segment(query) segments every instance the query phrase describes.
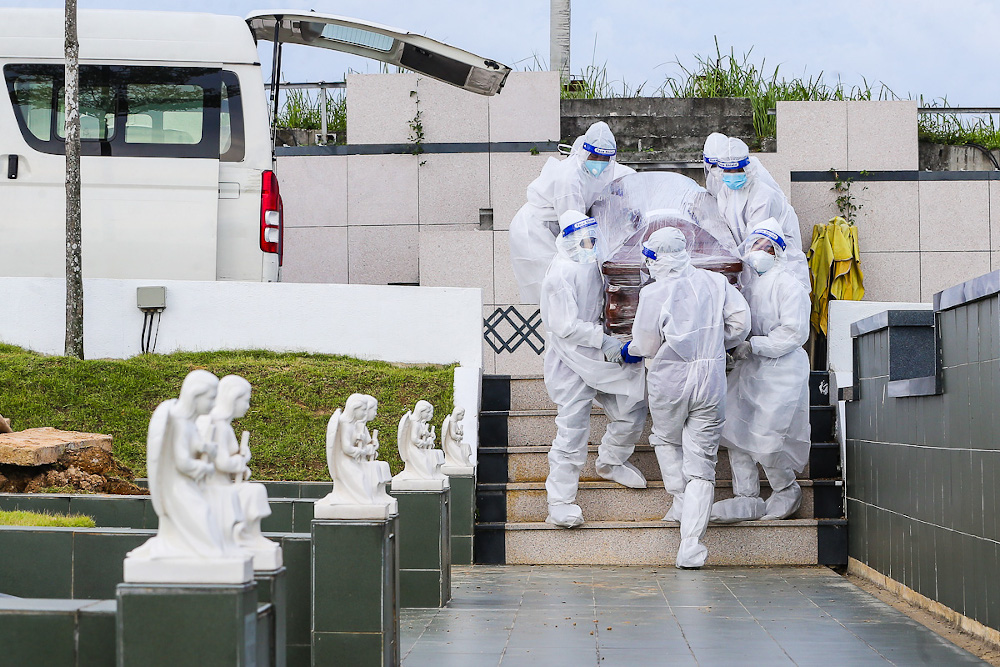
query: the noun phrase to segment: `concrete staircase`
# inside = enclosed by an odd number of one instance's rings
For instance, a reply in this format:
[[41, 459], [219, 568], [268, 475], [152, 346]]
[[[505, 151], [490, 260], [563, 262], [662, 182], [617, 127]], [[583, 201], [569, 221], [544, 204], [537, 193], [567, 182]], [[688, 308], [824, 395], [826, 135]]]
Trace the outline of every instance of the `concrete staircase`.
[[[549, 399], [540, 376], [486, 376], [483, 386], [483, 411], [480, 415], [480, 437], [475, 558], [478, 563], [653, 565], [672, 564], [679, 539], [678, 523], [661, 521], [670, 505], [652, 447], [648, 446], [649, 423], [631, 460], [649, 480], [648, 489], [632, 490], [598, 477], [594, 468], [598, 445], [608, 420], [596, 405], [591, 416], [591, 443], [577, 498], [587, 523], [574, 530], [559, 529], [545, 523], [547, 508], [544, 480], [548, 472], [547, 452], [555, 433], [555, 407]], [[709, 565], [846, 564], [846, 522], [843, 518], [843, 494], [839, 445], [832, 440], [833, 407], [829, 405], [827, 373], [813, 373], [811, 380], [811, 417], [813, 446], [808, 467], [800, 475], [804, 502], [795, 516], [787, 520], [710, 526], [706, 541], [710, 551]], [[727, 453], [720, 451], [717, 473], [716, 499], [732, 497], [731, 473]], [[770, 492], [761, 474], [763, 497]]]

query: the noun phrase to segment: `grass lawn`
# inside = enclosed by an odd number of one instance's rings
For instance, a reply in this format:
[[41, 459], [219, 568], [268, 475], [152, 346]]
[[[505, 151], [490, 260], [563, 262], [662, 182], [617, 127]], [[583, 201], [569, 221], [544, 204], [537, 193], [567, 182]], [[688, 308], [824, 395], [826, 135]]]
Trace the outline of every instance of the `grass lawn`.
[[152, 412], [161, 401], [177, 397], [183, 379], [189, 371], [203, 367], [221, 377], [232, 373], [246, 378], [254, 388], [248, 415], [234, 423], [237, 434], [248, 429], [253, 457], [250, 463], [254, 479], [299, 480], [330, 480], [325, 461], [325, 431], [330, 416], [353, 393], [367, 393], [379, 400], [378, 415], [368, 428], [378, 429], [381, 446], [379, 457], [389, 462], [394, 474], [402, 468], [396, 446], [398, 419], [421, 398], [435, 405], [434, 423], [440, 433], [440, 424], [453, 407], [453, 366], [407, 366], [328, 355], [242, 351], [143, 355], [124, 360], [86, 360], [42, 355], [0, 342], [0, 414], [11, 420], [14, 430], [46, 426], [69, 430], [111, 434], [116, 457], [140, 476], [145, 476], [146, 433]]
[[91, 528], [96, 526], [94, 518], [84, 515], [67, 515], [29, 512], [23, 511], [0, 511], [0, 526], [55, 527], [76, 527]]

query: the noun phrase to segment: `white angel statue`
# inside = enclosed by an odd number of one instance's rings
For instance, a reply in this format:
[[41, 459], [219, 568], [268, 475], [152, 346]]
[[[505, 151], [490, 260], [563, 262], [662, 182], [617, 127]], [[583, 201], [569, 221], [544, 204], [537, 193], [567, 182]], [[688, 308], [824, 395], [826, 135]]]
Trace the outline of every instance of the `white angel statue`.
[[395, 503], [390, 504], [376, 496], [377, 477], [371, 473], [371, 461], [377, 450], [377, 431], [373, 439], [366, 426], [370, 412], [370, 397], [362, 394], [353, 394], [347, 399], [344, 410], [337, 409], [328, 424], [326, 446], [328, 468], [334, 483], [333, 491], [315, 503], [315, 518], [338, 519], [386, 519], [395, 511]]
[[441, 445], [445, 455], [445, 463], [442, 469], [445, 474], [464, 475], [473, 473], [473, 465], [471, 461], [471, 447], [463, 441], [464, 435], [463, 421], [465, 416], [465, 409], [457, 405], [451, 414], [445, 417], [442, 427]]
[[433, 406], [425, 400], [421, 400], [416, 403], [413, 412], [407, 412], [400, 420], [397, 440], [400, 456], [404, 462], [404, 469], [392, 479], [392, 490], [441, 490], [449, 488], [448, 478], [440, 471], [444, 461], [444, 453], [435, 447], [435, 439], [434, 428], [427, 423], [433, 418]]
[[178, 398], [162, 402], [153, 413], [147, 439], [147, 464], [150, 494], [159, 520], [158, 534], [127, 554], [124, 564], [124, 578], [126, 582], [215, 583], [240, 583], [252, 579], [251, 557], [224, 537], [217, 511], [209, 499], [205, 481], [214, 473], [215, 444], [201, 438], [194, 419], [212, 410], [220, 380], [208, 371], [195, 369], [185, 378]]
[[231, 420], [245, 416], [249, 408], [252, 389], [250, 383], [240, 376], [228, 375], [220, 380], [214, 406], [209, 414], [198, 418], [197, 423], [202, 439], [215, 444], [214, 473], [207, 479], [207, 490], [215, 508], [224, 539], [253, 555], [255, 570], [274, 570], [282, 566], [282, 555], [280, 546], [264, 537], [260, 530], [261, 520], [271, 515], [266, 488], [263, 484], [249, 482], [252, 473], [247, 465], [251, 457], [249, 446], [249, 432], [244, 431], [241, 440], [237, 441]]

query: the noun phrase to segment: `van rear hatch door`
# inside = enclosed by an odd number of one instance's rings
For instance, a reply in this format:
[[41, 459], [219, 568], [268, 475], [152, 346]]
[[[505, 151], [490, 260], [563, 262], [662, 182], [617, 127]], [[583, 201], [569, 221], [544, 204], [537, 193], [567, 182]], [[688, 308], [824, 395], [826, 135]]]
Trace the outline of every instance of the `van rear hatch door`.
[[249, 13], [246, 20], [257, 40], [275, 41], [276, 24], [278, 41], [283, 44], [296, 44], [336, 50], [370, 58], [413, 71], [478, 94], [491, 95], [499, 93], [511, 69], [497, 62], [423, 36], [398, 29], [355, 19], [322, 13], [268, 10]]

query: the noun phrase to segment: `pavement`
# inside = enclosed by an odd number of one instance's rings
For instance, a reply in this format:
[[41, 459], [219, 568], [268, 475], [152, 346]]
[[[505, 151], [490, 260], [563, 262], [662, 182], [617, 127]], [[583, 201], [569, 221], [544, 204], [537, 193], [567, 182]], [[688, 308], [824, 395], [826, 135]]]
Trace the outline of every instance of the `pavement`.
[[722, 568], [683, 571], [668, 567], [538, 566], [456, 566], [452, 568], [453, 600], [443, 609], [403, 609], [401, 616], [401, 650], [403, 667], [438, 667], [521, 666], [542, 667], [692, 665], [851, 665], [987, 665], [977, 658], [824, 567]]

